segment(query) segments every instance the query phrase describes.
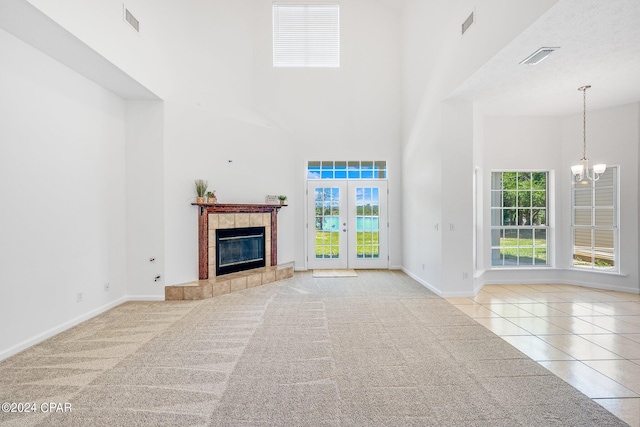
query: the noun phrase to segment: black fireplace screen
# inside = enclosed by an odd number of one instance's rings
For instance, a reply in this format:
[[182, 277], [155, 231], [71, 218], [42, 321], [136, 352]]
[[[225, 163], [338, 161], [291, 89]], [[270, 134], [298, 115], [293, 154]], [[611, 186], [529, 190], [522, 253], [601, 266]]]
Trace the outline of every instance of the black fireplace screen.
[[222, 229], [216, 230], [216, 245], [217, 249], [216, 264], [216, 275], [221, 275], [265, 266], [265, 227], [250, 227], [246, 228]]

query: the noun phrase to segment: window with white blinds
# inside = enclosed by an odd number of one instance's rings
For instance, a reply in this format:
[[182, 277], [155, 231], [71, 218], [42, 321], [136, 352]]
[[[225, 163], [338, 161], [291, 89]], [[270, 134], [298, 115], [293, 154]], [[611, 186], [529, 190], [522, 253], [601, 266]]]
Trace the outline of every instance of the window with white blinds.
[[618, 243], [619, 237], [618, 214], [619, 203], [618, 194], [618, 166], [607, 166], [606, 170], [597, 181], [585, 180], [581, 182], [573, 182], [572, 189], [572, 220], [573, 254], [573, 267], [600, 270], [619, 271], [619, 256]]
[[335, 2], [317, 2], [275, 1], [273, 5], [273, 67], [331, 67], [335, 68], [340, 66], [340, 33], [339, 4]]

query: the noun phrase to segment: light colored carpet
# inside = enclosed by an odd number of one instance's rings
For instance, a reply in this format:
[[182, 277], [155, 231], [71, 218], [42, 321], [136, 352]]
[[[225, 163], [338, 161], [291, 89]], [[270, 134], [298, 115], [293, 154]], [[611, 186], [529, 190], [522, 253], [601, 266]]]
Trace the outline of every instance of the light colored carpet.
[[0, 363], [0, 402], [35, 402], [37, 407], [46, 402], [71, 403], [72, 413], [0, 413], [0, 426], [422, 426], [625, 426], [613, 415], [440, 298], [398, 271], [360, 271], [357, 278], [315, 281], [310, 272], [297, 273], [290, 279], [202, 301], [128, 302]]
[[357, 277], [358, 275], [356, 271], [352, 269], [313, 269], [313, 277], [319, 278], [330, 277]]

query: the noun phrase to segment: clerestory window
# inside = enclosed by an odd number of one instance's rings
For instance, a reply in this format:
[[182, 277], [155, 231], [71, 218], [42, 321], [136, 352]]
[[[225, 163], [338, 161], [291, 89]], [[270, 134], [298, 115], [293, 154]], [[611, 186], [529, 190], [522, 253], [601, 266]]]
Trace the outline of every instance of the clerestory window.
[[338, 2], [328, 1], [311, 1], [303, 2], [292, 0], [288, 1], [274, 1], [273, 6], [273, 67], [340, 67], [340, 8]]

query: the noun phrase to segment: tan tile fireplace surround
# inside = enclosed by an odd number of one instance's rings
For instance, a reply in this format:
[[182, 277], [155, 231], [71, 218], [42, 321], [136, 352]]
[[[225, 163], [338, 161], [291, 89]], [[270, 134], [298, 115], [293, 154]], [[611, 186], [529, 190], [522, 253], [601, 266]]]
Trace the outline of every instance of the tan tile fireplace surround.
[[[282, 205], [252, 204], [194, 204], [198, 209], [199, 271], [199, 281], [165, 287], [165, 300], [191, 300], [204, 299], [281, 280], [293, 276], [293, 267], [292, 263], [277, 265], [277, 214]], [[216, 276], [216, 230], [221, 229], [244, 228], [247, 227], [265, 227], [265, 267], [258, 268], [224, 275]]]

